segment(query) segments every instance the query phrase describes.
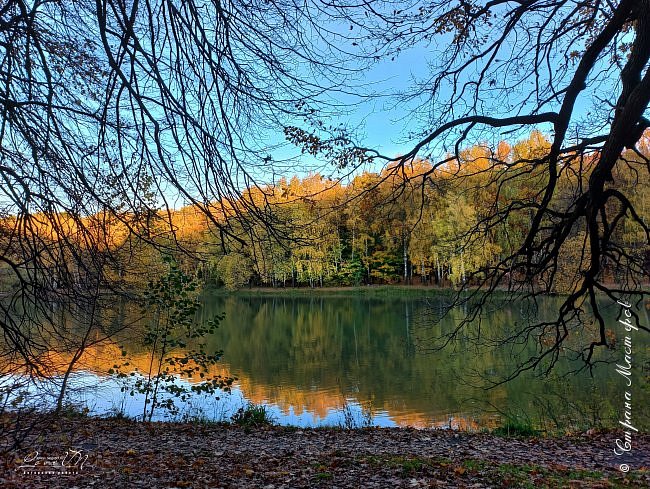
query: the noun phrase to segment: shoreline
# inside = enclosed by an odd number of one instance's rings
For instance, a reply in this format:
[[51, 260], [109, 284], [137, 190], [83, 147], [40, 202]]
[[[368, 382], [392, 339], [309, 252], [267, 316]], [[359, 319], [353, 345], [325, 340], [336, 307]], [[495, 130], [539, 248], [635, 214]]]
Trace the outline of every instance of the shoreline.
[[224, 296], [270, 296], [303, 297], [315, 296], [322, 297], [379, 297], [383, 298], [392, 297], [398, 298], [403, 297], [419, 297], [452, 296], [459, 291], [452, 288], [439, 288], [434, 286], [412, 285], [364, 285], [364, 286], [298, 287], [255, 287], [230, 290], [224, 288], [208, 287], [203, 289], [204, 294]]
[[[491, 434], [405, 428], [368, 428], [353, 430], [322, 428], [253, 427], [192, 423], [142, 423], [126, 420], [99, 418], [47, 418], [47, 433], [33, 434], [25, 440], [26, 449], [12, 451], [5, 456], [6, 473], [0, 476], [0, 486], [8, 488], [39, 488], [90, 487], [105, 480], [113, 481], [106, 487], [230, 487], [235, 488], [328, 487], [643, 487], [650, 484], [650, 433], [637, 436], [630, 461], [631, 471], [624, 475], [616, 469], [611, 444], [619, 431], [595, 431], [556, 438], [510, 438]], [[78, 474], [54, 477], [46, 475], [23, 474], [16, 469], [27, 451], [37, 449], [41, 454], [55, 457], [71, 446], [88, 457]]]
[[[417, 284], [411, 285], [397, 284], [393, 285], [382, 284], [378, 285], [311, 287], [307, 286], [291, 287], [250, 287], [232, 290], [212, 285], [204, 286], [201, 293], [208, 296], [257, 297], [286, 297], [290, 298], [313, 297], [356, 297], [379, 298], [393, 298], [397, 299], [411, 297], [422, 298], [451, 297], [461, 291], [457, 288], [449, 287], [441, 287]], [[504, 288], [498, 288], [490, 294], [490, 299], [500, 300], [509, 297], [508, 289]], [[540, 297], [553, 298], [564, 298], [569, 297], [567, 293], [556, 292], [548, 294], [540, 294]], [[596, 296], [603, 299], [608, 298], [606, 294], [599, 291]], [[463, 291], [464, 295], [474, 292], [477, 288], [471, 288]], [[641, 290], [650, 291], [649, 286], [644, 286]]]

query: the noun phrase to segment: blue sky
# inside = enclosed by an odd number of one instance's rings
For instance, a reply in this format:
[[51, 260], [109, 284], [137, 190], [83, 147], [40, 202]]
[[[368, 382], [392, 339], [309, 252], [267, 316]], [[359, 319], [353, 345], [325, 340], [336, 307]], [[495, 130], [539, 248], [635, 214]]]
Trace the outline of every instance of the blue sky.
[[[366, 101], [351, 95], [341, 96], [340, 100], [347, 103], [347, 112], [334, 119], [329, 119], [332, 124], [340, 123], [353, 130], [358, 144], [375, 149], [388, 156], [398, 156], [413, 146], [404, 140], [408, 132], [417, 130], [419, 123], [412, 115], [414, 103], [406, 104], [397, 102], [394, 98], [395, 93], [407, 90], [412, 84], [414, 77], [420, 79], [427, 74], [426, 50], [421, 47], [403, 51], [394, 61], [387, 59], [376, 63], [353, 82], [363, 86], [366, 91], [377, 95]], [[305, 175], [310, 171], [318, 171], [324, 174], [333, 174], [326, 161], [317, 159], [309, 155], [300, 155], [300, 150], [289, 143], [271, 153], [277, 160], [298, 155], [300, 163], [289, 169], [292, 174]], [[269, 140], [279, 144], [282, 140], [282, 136], [277, 134], [269, 134]], [[375, 165], [374, 171], [381, 167]]]

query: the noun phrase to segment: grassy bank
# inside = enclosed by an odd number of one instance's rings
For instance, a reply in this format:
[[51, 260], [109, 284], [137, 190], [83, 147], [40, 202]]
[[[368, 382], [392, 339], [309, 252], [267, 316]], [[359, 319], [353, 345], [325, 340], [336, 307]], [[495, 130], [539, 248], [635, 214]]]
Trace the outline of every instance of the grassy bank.
[[224, 288], [206, 288], [206, 293], [213, 295], [231, 295], [244, 297], [257, 296], [309, 297], [313, 296], [326, 297], [346, 297], [350, 296], [357, 297], [381, 298], [398, 297], [450, 297], [456, 293], [454, 289], [415, 285], [371, 285], [373, 286], [343, 287], [315, 287], [279, 288], [258, 287], [241, 289], [230, 291]]
[[[261, 297], [268, 296], [301, 297], [317, 296], [322, 297], [364, 297], [375, 298], [410, 297], [452, 297], [459, 291], [455, 288], [418, 285], [366, 285], [360, 286], [290, 287], [255, 287], [230, 290], [223, 287], [208, 286], [204, 289], [205, 293], [213, 295], [249, 297], [254, 296]], [[498, 299], [507, 297], [507, 289], [498, 287], [491, 295]], [[543, 296], [564, 298], [569, 295], [565, 293], [554, 293], [550, 294], [540, 294]], [[596, 296], [608, 301], [610, 299], [605, 293], [599, 291]], [[650, 286], [643, 286], [640, 290], [650, 292]], [[463, 293], [469, 294], [472, 288]], [[611, 283], [611, 287], [616, 286]]]

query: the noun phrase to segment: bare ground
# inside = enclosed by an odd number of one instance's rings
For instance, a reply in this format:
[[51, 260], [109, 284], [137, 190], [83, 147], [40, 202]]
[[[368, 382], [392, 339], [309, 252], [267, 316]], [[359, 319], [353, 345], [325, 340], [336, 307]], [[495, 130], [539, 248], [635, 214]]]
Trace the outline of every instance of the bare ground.
[[[350, 431], [338, 429], [304, 429], [273, 427], [245, 428], [223, 425], [144, 423], [111, 419], [47, 419], [48, 433], [31, 434], [22, 448], [9, 451], [3, 459], [0, 474], [0, 487], [5, 488], [219, 488], [354, 488], [433, 487], [456, 488], [514, 487], [650, 487], [650, 435], [633, 435], [630, 455], [625, 459], [614, 455], [615, 440], [624, 438], [621, 432], [598, 432], [558, 438], [507, 438], [486, 434], [407, 429], [367, 429]], [[82, 464], [72, 460], [67, 470], [77, 474], [61, 474], [60, 461], [68, 448], [79, 450], [87, 460]], [[42, 472], [46, 463], [52, 463], [53, 474], [27, 473], [25, 457], [39, 453], [34, 470]], [[623, 461], [632, 468], [627, 475], [618, 468]]]

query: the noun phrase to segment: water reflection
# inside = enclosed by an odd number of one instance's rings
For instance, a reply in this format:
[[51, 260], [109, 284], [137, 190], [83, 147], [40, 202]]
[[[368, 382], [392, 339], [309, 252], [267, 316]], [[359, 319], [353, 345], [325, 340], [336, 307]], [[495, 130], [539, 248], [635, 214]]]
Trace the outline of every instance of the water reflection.
[[[555, 375], [548, 379], [531, 381], [530, 374], [486, 391], [484, 379], [497, 380], [514, 369], [514, 362], [534, 353], [536, 344], [504, 348], [476, 348], [469, 333], [452, 348], [431, 354], [423, 354], [419, 348], [427, 344], [420, 338], [454, 328], [462, 318], [463, 311], [455, 311], [436, 326], [437, 330], [425, 329], [432, 308], [442, 308], [443, 299], [375, 299], [352, 297], [308, 298], [265, 297], [214, 297], [206, 299], [204, 315], [226, 311], [226, 318], [214, 338], [214, 346], [223, 348], [229, 371], [241, 377], [240, 385], [247, 397], [257, 402], [271, 402], [285, 412], [305, 410], [323, 417], [346, 399], [360, 406], [369, 405], [398, 424], [416, 425], [449, 424], [449, 418], [464, 419], [466, 425], [480, 425], [492, 419], [494, 413], [528, 414], [533, 420], [543, 408], [561, 417], [571, 406], [586, 413], [593, 409], [604, 415], [612, 410], [622, 387], [611, 366], [603, 365], [596, 369], [593, 379], [587, 374], [565, 378]], [[497, 305], [481, 322], [482, 335], [486, 339], [505, 333], [521, 325], [529, 315], [549, 313], [557, 308], [557, 300], [549, 297], [536, 311], [523, 304], [512, 306]], [[574, 369], [564, 360], [558, 367], [558, 373]], [[617, 352], [603, 352], [603, 359], [616, 359]], [[648, 391], [639, 387], [638, 396], [648, 401]]]
[[[475, 348], [471, 330], [451, 348], [428, 354], [422, 353], [423, 338], [455, 329], [464, 311], [456, 311], [432, 328], [430, 311], [442, 308], [444, 299], [375, 299], [355, 297], [241, 297], [207, 296], [201, 314], [206, 318], [225, 312], [226, 316], [207, 346], [225, 352], [219, 373], [235, 376], [239, 379], [231, 394], [221, 395], [219, 400], [199, 396], [181, 407], [181, 416], [214, 419], [227, 419], [248, 400], [267, 405], [279, 423], [306, 426], [332, 425], [429, 426], [475, 429], [496, 424], [499, 414], [520, 415], [537, 424], [590, 418], [589, 423], [614, 424], [623, 385], [611, 365], [598, 366], [591, 378], [587, 373], [563, 378], [556, 374], [546, 379], [534, 379], [529, 374], [488, 390], [484, 389], [486, 379], [497, 379], [511, 371], [517, 360], [533, 353], [536, 347], [534, 343], [508, 348]], [[105, 345], [88, 351], [82, 363], [86, 371], [76, 373], [76, 387], [83, 383], [90, 387], [72, 394], [79, 399], [89, 401], [91, 410], [98, 413], [121, 411], [130, 416], [141, 414], [143, 398], [120, 391], [121, 383], [104, 375], [120, 355], [118, 346]], [[486, 340], [517, 327], [533, 312], [519, 304], [514, 306], [498, 306], [481, 320], [481, 333]], [[645, 405], [650, 399], [641, 369], [634, 374], [638, 382], [634, 393], [638, 405]], [[648, 359], [647, 343], [640, 335], [636, 340], [638, 348], [637, 367]], [[555, 300], [549, 297], [535, 314], [554, 310]], [[146, 364], [146, 352], [133, 354], [132, 365]], [[571, 370], [570, 363], [562, 361], [557, 372]], [[604, 352], [603, 359], [616, 359], [619, 352]], [[639, 428], [649, 428], [647, 418], [640, 418]], [[165, 413], [159, 411], [155, 419], [165, 419]]]

